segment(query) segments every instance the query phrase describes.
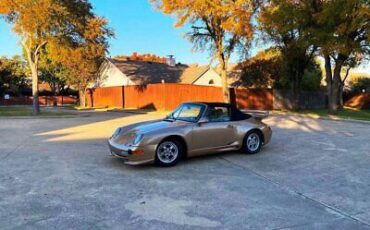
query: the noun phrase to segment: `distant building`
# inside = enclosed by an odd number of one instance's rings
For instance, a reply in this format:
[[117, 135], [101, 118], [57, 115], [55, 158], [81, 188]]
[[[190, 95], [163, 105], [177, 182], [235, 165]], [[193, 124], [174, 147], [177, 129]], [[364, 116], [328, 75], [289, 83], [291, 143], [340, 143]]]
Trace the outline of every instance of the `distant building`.
[[142, 85], [158, 83], [175, 83], [214, 86], [221, 86], [221, 77], [211, 66], [205, 66], [176, 64], [173, 56], [171, 56], [167, 63], [152, 62], [146, 61], [141, 61], [126, 59], [108, 59], [102, 64], [98, 73], [98, 80], [93, 87], [110, 87], [117, 86], [138, 85]]

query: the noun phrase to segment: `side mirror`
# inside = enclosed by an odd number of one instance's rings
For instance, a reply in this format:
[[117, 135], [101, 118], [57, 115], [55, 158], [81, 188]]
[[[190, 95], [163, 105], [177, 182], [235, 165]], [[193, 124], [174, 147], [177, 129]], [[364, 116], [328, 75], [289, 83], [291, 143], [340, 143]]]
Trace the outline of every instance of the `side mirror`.
[[206, 123], [210, 122], [209, 121], [208, 118], [205, 118], [203, 117], [199, 119], [198, 124], [199, 125]]

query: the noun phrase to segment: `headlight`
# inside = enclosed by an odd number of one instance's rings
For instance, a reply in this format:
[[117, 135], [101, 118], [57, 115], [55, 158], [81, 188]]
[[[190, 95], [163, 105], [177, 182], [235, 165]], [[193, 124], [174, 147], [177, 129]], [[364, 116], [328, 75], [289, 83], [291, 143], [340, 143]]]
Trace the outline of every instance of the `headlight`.
[[117, 128], [113, 134], [112, 133], [112, 138], [114, 138], [120, 135], [122, 130], [123, 129], [119, 128], [118, 129]]
[[137, 134], [132, 144], [132, 145], [136, 145], [137, 144], [142, 140], [144, 135], [142, 134]]

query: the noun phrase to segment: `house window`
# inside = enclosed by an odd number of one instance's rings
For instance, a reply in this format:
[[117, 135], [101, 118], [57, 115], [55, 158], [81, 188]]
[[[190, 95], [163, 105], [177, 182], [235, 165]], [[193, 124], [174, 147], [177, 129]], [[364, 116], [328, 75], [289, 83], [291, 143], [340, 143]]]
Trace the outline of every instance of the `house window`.
[[214, 80], [212, 78], [209, 82], [209, 85], [213, 85], [214, 84]]

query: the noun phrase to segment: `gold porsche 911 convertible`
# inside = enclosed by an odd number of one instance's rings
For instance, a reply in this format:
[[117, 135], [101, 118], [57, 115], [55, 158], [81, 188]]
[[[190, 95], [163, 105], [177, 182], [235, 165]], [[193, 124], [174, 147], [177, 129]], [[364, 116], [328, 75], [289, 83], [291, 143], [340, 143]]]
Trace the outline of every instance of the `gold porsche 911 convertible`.
[[223, 103], [197, 103], [184, 103], [177, 108], [165, 118], [161, 120], [143, 122], [121, 127], [116, 130], [108, 141], [110, 150], [112, 155], [124, 159], [126, 163], [134, 165], [149, 163], [155, 163], [161, 166], [167, 167], [176, 165], [182, 158], [227, 151], [240, 150], [250, 154], [258, 153], [263, 145], [267, 144], [270, 140], [272, 132], [270, 127], [259, 120], [248, 114], [242, 112], [232, 105]]

